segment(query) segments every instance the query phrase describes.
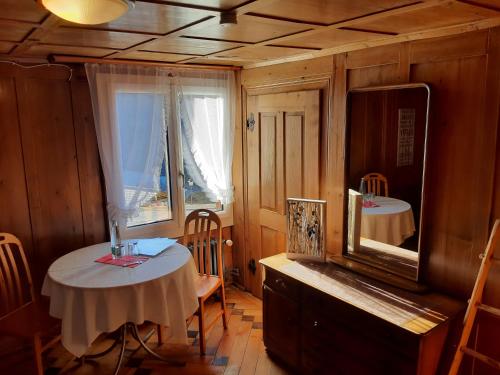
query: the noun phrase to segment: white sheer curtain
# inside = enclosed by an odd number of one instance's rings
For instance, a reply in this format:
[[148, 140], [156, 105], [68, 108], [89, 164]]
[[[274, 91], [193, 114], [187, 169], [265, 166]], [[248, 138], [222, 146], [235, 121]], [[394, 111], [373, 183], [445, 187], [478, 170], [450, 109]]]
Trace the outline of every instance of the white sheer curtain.
[[208, 195], [224, 204], [230, 204], [233, 200], [232, 167], [234, 132], [234, 111], [235, 99], [234, 92], [235, 88], [234, 73], [230, 71], [202, 71], [198, 72], [184, 71], [179, 74], [180, 86], [182, 90], [181, 101], [181, 113], [184, 167], [197, 185], [201, 187]]
[[169, 71], [146, 67], [119, 65], [86, 64], [86, 70], [91, 92], [94, 117], [101, 162], [105, 179], [109, 219], [124, 223], [125, 219], [133, 216], [141, 205], [147, 202], [153, 192], [159, 190], [160, 172], [165, 158], [166, 142], [166, 121], [169, 117], [170, 106], [165, 104], [170, 102], [169, 98], [172, 84]]

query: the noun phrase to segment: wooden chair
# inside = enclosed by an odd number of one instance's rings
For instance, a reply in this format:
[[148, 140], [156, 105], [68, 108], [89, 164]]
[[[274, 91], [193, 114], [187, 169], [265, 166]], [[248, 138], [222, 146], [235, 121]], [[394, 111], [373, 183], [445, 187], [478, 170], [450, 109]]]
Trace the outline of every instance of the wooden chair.
[[389, 194], [388, 191], [388, 185], [387, 178], [383, 175], [379, 173], [368, 173], [362, 178], [366, 181], [367, 187], [367, 191], [368, 193], [372, 193], [378, 196], [381, 196], [381, 185], [383, 182], [385, 195], [387, 198]]
[[59, 325], [59, 320], [53, 318], [48, 315], [48, 304], [36, 299], [32, 282], [31, 274], [21, 242], [14, 235], [0, 232], [0, 334], [31, 339], [34, 347], [34, 356], [37, 375], [43, 375], [42, 352], [54, 345], [61, 339], [59, 335], [43, 345], [42, 340], [42, 335], [48, 333]]
[[[220, 219], [217, 214], [209, 210], [203, 209], [192, 211], [185, 220], [185, 226], [183, 243], [186, 247], [191, 243], [193, 247], [193, 256], [199, 273], [199, 277], [196, 281], [197, 292], [199, 304], [199, 308], [196, 314], [199, 320], [199, 336], [200, 354], [204, 355], [206, 351], [206, 344], [205, 335], [221, 315], [224, 329], [227, 329], [227, 318], [223, 275], [222, 254], [222, 227]], [[212, 321], [208, 323], [205, 322], [205, 301], [220, 289], [220, 295], [221, 309], [216, 315]], [[211, 239], [215, 239], [217, 243], [217, 257], [216, 272], [212, 272], [212, 259], [210, 247]], [[189, 236], [189, 229], [190, 225], [194, 220], [194, 233]]]

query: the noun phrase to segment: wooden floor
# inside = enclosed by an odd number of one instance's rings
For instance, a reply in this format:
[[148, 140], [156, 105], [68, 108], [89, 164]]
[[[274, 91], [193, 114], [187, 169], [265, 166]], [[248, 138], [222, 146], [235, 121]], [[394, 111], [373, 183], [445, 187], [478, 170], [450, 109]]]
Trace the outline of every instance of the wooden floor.
[[[227, 290], [227, 303], [229, 314], [228, 330], [224, 331], [221, 321], [217, 323], [209, 334], [207, 341], [207, 355], [201, 357], [199, 353], [197, 324], [196, 318], [190, 325], [188, 331], [190, 347], [165, 344], [158, 347], [156, 334], [152, 335], [148, 342], [149, 346], [161, 354], [175, 357], [186, 361], [186, 367], [169, 367], [148, 355], [143, 349], [134, 350], [137, 346], [135, 341], [131, 340], [125, 354], [124, 365], [119, 374], [125, 375], [180, 374], [186, 375], [203, 374], [237, 374], [282, 375], [288, 373], [268, 357], [262, 341], [262, 301], [247, 293], [230, 286]], [[60, 345], [49, 351], [44, 360], [47, 367], [46, 375], [65, 374], [112, 374], [118, 354], [118, 349], [98, 360], [86, 362], [82, 365]], [[8, 345], [4, 342], [0, 347], [0, 374], [32, 374], [30, 346]], [[107, 347], [113, 341], [108, 337], [100, 337], [92, 348], [91, 352], [97, 352]], [[208, 314], [215, 313], [217, 305], [208, 307]], [[151, 326], [144, 326], [141, 330], [145, 333], [151, 330]]]

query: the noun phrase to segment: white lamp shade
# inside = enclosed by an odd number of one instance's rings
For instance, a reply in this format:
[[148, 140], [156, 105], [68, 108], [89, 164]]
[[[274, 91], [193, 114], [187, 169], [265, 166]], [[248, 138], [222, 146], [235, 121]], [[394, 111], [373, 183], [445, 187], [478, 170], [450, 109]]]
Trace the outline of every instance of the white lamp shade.
[[117, 19], [128, 11], [130, 6], [133, 6], [133, 2], [126, 0], [39, 0], [46, 9], [63, 19], [72, 22], [82, 24], [102, 24]]

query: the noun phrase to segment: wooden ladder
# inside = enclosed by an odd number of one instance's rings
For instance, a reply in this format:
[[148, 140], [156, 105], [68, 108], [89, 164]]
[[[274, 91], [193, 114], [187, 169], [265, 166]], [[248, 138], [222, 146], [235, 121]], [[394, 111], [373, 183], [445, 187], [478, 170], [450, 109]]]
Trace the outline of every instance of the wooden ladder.
[[464, 353], [487, 364], [499, 370], [500, 370], [500, 362], [476, 351], [467, 347], [467, 345], [478, 310], [487, 312], [500, 318], [500, 309], [481, 303], [482, 295], [487, 279], [490, 267], [494, 263], [500, 264], [500, 259], [493, 257], [500, 239], [500, 219], [497, 219], [493, 227], [485, 252], [482, 256], [482, 261], [468, 307], [465, 315], [463, 332], [456, 351], [449, 373], [449, 375], [457, 375]]

